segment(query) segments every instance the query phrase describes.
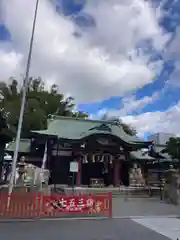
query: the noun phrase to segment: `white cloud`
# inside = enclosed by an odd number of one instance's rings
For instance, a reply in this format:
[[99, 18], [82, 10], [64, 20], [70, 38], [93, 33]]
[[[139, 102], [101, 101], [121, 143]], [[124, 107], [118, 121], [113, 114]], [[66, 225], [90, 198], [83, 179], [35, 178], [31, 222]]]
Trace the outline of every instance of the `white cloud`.
[[[1, 80], [5, 80], [9, 78], [10, 76], [19, 77], [20, 66], [21, 58], [22, 60], [22, 55], [18, 53], [11, 49], [7, 49], [9, 48], [3, 44], [3, 48], [1, 44], [0, 46], [0, 78]], [[10, 74], [12, 75], [9, 75]]]
[[168, 58], [172, 58], [175, 62], [175, 68], [173, 72], [170, 77], [169, 81], [168, 82], [170, 86], [176, 87], [180, 87], [180, 78], [179, 80], [180, 72], [180, 51], [179, 47], [180, 35], [180, 28], [179, 26], [176, 30], [174, 37], [168, 48], [166, 53], [167, 57]]
[[102, 109], [95, 115], [91, 117], [93, 118], [100, 118], [104, 116], [105, 115], [110, 118], [113, 117], [118, 117], [122, 118], [127, 116], [127, 115], [132, 113], [134, 112], [140, 114], [143, 110], [145, 106], [154, 102], [159, 97], [159, 93], [155, 93], [151, 96], [146, 96], [140, 99], [136, 99], [136, 95], [135, 97], [134, 95], [126, 97], [121, 100], [120, 107], [119, 109], [109, 109], [111, 110], [106, 109]]
[[155, 48], [162, 49], [168, 37], [164, 35], [162, 30], [159, 26], [157, 21], [161, 15], [159, 9], [153, 9], [151, 4], [146, 1], [136, 0], [126, 0], [122, 1], [116, 0], [89, 0], [85, 12], [89, 13], [96, 19], [97, 27], [95, 30], [95, 34], [90, 33], [88, 37], [93, 44], [105, 48], [107, 52], [110, 52], [115, 54], [120, 53], [123, 55], [127, 55], [131, 49], [133, 51], [137, 43], [142, 40], [150, 38], [154, 43]]
[[[114, 0], [89, 0], [84, 12], [92, 15], [96, 21], [97, 27], [89, 29], [85, 32], [77, 28], [70, 18], [66, 18], [57, 14], [48, 0], [40, 1], [36, 30], [33, 54], [33, 61], [31, 71], [31, 75], [39, 75], [43, 77], [48, 84], [54, 82], [58, 84], [61, 91], [74, 96], [78, 102], [90, 102], [103, 99], [115, 95], [122, 95], [127, 92], [141, 87], [151, 82], [156, 74], [161, 69], [162, 63], [158, 62], [148, 64], [150, 55], [144, 55], [142, 51], [135, 51], [135, 48], [138, 43], [148, 38], [152, 40], [154, 48], [159, 49], [163, 48], [168, 36], [164, 34], [158, 24], [158, 20], [161, 15], [159, 10], [155, 11], [147, 1], [139, 0], [128, 0], [124, 1]], [[3, 21], [11, 33], [12, 41], [12, 51], [8, 52], [4, 52], [3, 47], [0, 45], [0, 53], [3, 52], [3, 66], [6, 66], [7, 59], [12, 58], [12, 60], [8, 60], [7, 68], [0, 68], [0, 78], [24, 73], [32, 24], [32, 20], [35, 4], [35, 0], [28, 1], [22, 0], [2, 0], [1, 3]], [[82, 37], [76, 38], [73, 33], [78, 30], [82, 33]]]
[[172, 133], [178, 135], [180, 135], [179, 119], [180, 119], [180, 102], [177, 103], [177, 104], [171, 107], [165, 111], [163, 112], [159, 111], [153, 112], [148, 112], [144, 113], [134, 116], [128, 116], [122, 117], [123, 121], [135, 127], [140, 135], [144, 135], [146, 133], [155, 133], [159, 132]]
[[122, 116], [126, 116], [126, 115], [131, 113], [131, 112], [135, 111], [136, 113], [142, 111], [145, 106], [152, 103], [157, 99], [159, 95], [158, 93], [155, 93], [151, 96], [146, 96], [142, 98], [137, 100], [135, 96], [133, 96], [122, 99], [121, 105], [121, 109], [119, 111], [119, 115]]
[[147, 105], [152, 103], [160, 96], [157, 92], [153, 96], [149, 97], [145, 97], [141, 99], [137, 100], [134, 96], [132, 97], [123, 99], [120, 109], [103, 109], [99, 111], [96, 115], [92, 115], [91, 118], [96, 119], [102, 118], [105, 115], [110, 118], [114, 117], [119, 118], [136, 129], [139, 136], [141, 137], [148, 133], [155, 133], [159, 132], [172, 133], [180, 136], [180, 127], [179, 123], [180, 115], [180, 101], [170, 107], [166, 111], [144, 112], [142, 113], [143, 108]]
[[163, 112], [158, 111], [154, 112], [146, 112], [135, 116], [131, 115], [125, 116], [121, 118], [125, 123], [129, 124], [134, 127], [137, 131], [139, 136], [143, 136], [147, 133], [155, 133], [159, 132], [172, 133], [179, 136], [180, 134], [179, 122], [180, 116], [180, 103], [178, 103], [178, 106], [174, 106], [168, 109], [167, 111]]

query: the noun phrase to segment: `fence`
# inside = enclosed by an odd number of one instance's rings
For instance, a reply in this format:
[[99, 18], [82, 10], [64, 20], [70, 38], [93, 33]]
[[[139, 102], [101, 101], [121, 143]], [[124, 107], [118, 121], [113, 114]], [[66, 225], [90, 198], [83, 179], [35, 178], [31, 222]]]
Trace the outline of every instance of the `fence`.
[[57, 194], [45, 195], [38, 193], [28, 193], [14, 192], [11, 196], [10, 203], [8, 207], [8, 193], [0, 193], [0, 219], [8, 219], [6, 218], [17, 219], [51, 218], [58, 217], [56, 218], [67, 217], [96, 217], [112, 217], [112, 193], [98, 194], [67, 195]]

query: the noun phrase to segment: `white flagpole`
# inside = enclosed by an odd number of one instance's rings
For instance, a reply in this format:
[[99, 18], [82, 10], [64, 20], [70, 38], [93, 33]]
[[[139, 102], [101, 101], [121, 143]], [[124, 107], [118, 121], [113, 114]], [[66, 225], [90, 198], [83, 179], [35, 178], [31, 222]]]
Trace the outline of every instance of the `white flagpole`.
[[27, 90], [29, 81], [29, 74], [31, 63], [32, 52], [33, 46], [34, 37], [36, 22], [38, 9], [39, 1], [40, 0], [36, 0], [36, 4], [35, 8], [33, 24], [32, 28], [32, 32], [30, 42], [28, 57], [26, 69], [25, 76], [23, 84], [22, 98], [21, 103], [20, 113], [19, 117], [17, 133], [16, 138], [16, 142], [13, 159], [12, 166], [12, 173], [10, 178], [9, 189], [8, 193], [9, 191], [8, 206], [10, 202], [10, 197], [13, 190], [14, 182], [16, 171], [16, 167], [18, 155], [19, 148], [20, 138], [22, 127], [24, 112], [26, 97]]
[[42, 186], [44, 182], [44, 171], [46, 166], [47, 158], [47, 142], [46, 140], [45, 147], [44, 154], [41, 167], [40, 174], [40, 186], [42, 190]]

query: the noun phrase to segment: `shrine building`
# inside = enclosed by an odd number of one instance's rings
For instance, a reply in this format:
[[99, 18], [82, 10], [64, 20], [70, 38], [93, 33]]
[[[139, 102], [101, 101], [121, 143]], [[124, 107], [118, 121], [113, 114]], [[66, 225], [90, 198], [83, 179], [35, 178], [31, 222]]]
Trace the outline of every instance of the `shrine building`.
[[[125, 133], [121, 125], [116, 121], [95, 120], [87, 119], [81, 119], [68, 117], [52, 116], [48, 120], [48, 126], [47, 130], [32, 131], [30, 139], [21, 139], [20, 148], [20, 154], [27, 156], [28, 160], [35, 165], [41, 167], [45, 146], [47, 146], [47, 155], [46, 168], [50, 170], [50, 180], [49, 184], [55, 184], [66, 185], [71, 184], [72, 174], [70, 171], [70, 162], [75, 161], [78, 163], [78, 171], [75, 175], [75, 185], [83, 186], [90, 186], [95, 178], [97, 180], [103, 185], [109, 186], [110, 185], [116, 186], [123, 185], [129, 185], [129, 171], [132, 166], [133, 162], [145, 160], [152, 160], [153, 158], [143, 153], [142, 149], [147, 149], [153, 143], [150, 141], [144, 141], [135, 136], [131, 136]], [[11, 152], [10, 146], [8, 152]]]
[[143, 148], [148, 148], [150, 142], [143, 141], [136, 137], [127, 135], [123, 130], [122, 126], [115, 121], [108, 121], [84, 119], [80, 119], [67, 117], [52, 116], [49, 120], [47, 130], [35, 131], [32, 132], [31, 146], [31, 150], [41, 151], [47, 142], [47, 167], [50, 171], [50, 180], [51, 184], [70, 184], [72, 175], [70, 171], [70, 162], [74, 161], [78, 162], [78, 171], [76, 174], [75, 179], [76, 185], [91, 185], [92, 179], [98, 179], [105, 185], [111, 185], [118, 186], [119, 184], [128, 185], [129, 179], [129, 170], [133, 157], [136, 158], [138, 153]]

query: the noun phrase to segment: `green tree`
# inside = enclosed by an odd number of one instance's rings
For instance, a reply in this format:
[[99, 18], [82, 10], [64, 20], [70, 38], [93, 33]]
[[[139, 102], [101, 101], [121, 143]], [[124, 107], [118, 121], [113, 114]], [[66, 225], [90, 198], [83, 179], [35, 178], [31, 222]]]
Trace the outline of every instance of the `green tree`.
[[162, 151], [169, 154], [172, 158], [173, 159], [178, 159], [180, 162], [180, 138], [178, 137], [176, 138], [171, 138], [167, 141], [166, 146], [166, 148]]
[[110, 117], [106, 114], [105, 113], [101, 119], [104, 120], [108, 120], [117, 122], [117, 124], [119, 124], [123, 129], [125, 133], [131, 136], [133, 136], [137, 134], [136, 130], [130, 125], [127, 124], [123, 122], [120, 118], [116, 117]]
[[[75, 106], [73, 102], [74, 99], [71, 97], [65, 98], [63, 94], [59, 92], [58, 86], [54, 84], [47, 90], [43, 81], [40, 77], [35, 79], [31, 78], [30, 77], [25, 108], [24, 118], [23, 125], [23, 129], [22, 133], [26, 135], [32, 130], [42, 129], [46, 129], [47, 125], [47, 120], [48, 116], [53, 114], [63, 116], [67, 116], [84, 118], [87, 117], [87, 114], [79, 111], [73, 112]], [[12, 128], [17, 129], [19, 115], [22, 89], [19, 85], [16, 79], [11, 78], [8, 83], [0, 82], [0, 110], [2, 115], [6, 120], [7, 124]]]

